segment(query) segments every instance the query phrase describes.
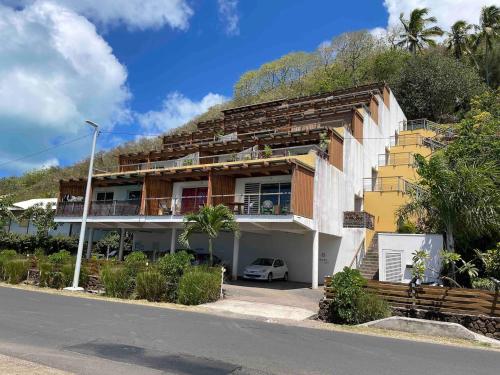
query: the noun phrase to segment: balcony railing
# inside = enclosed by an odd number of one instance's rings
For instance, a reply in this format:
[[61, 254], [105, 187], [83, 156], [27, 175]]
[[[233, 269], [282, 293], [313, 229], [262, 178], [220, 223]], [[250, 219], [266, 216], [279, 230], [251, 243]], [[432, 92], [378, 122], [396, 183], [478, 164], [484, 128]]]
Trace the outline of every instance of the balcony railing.
[[401, 122], [400, 127], [400, 131], [410, 131], [423, 129], [426, 130], [438, 131], [440, 130], [440, 126], [436, 123], [427, 119], [423, 118], [424, 119], [406, 120]]
[[107, 200], [103, 201], [92, 201], [89, 213], [90, 216], [132, 216], [139, 215], [140, 209], [140, 200]]
[[380, 177], [376, 178], [364, 178], [364, 192], [387, 192], [392, 191], [401, 192], [405, 192], [405, 188], [407, 183], [408, 182], [401, 177]]
[[[237, 153], [203, 156], [194, 155], [191, 157], [186, 157], [178, 159], [142, 163], [128, 164], [119, 166], [119, 171], [135, 171], [157, 169], [165, 169], [195, 165], [205, 165], [209, 164], [242, 161], [246, 161], [282, 157], [286, 157], [304, 155], [314, 152], [325, 159], [328, 155], [317, 145], [306, 145], [284, 148], [280, 148], [265, 150], [256, 150], [250, 149]], [[117, 172], [110, 170], [106, 172]]]
[[404, 153], [381, 154], [379, 154], [378, 159], [378, 166], [385, 166], [408, 165], [413, 165], [415, 161], [413, 153], [403, 152]]
[[366, 212], [362, 211], [344, 211], [343, 226], [345, 228], [359, 228], [374, 229], [374, 216]]
[[144, 214], [150, 216], [176, 216], [198, 211], [204, 205], [208, 203], [213, 205], [222, 204], [228, 207], [236, 215], [287, 215], [292, 214], [291, 207], [291, 192], [278, 192], [274, 193], [266, 193], [223, 195], [213, 195], [210, 203], [206, 195], [200, 196], [176, 197], [154, 198], [147, 198], [145, 201], [145, 210]]
[[61, 216], [78, 217], [83, 215], [83, 209], [84, 203], [85, 202], [82, 201], [78, 202], [58, 202], [57, 205], [56, 212], [56, 216]]
[[390, 139], [390, 143], [391, 147], [398, 146], [423, 145], [424, 139], [427, 138], [419, 134], [406, 134], [404, 135], [399, 135], [391, 136]]

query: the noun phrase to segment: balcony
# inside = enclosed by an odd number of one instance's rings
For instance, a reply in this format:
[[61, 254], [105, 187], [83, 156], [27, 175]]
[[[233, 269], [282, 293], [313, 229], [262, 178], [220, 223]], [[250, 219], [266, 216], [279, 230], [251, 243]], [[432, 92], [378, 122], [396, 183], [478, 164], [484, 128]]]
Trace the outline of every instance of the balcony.
[[378, 156], [378, 167], [386, 166], [409, 165], [413, 165], [415, 161], [413, 153], [407, 152], [401, 152], [403, 153], [380, 154]]
[[343, 226], [345, 228], [359, 228], [374, 229], [374, 216], [366, 212], [362, 211], [344, 211]]
[[[142, 163], [128, 164], [120, 165], [118, 172], [131, 172], [145, 170], [165, 169], [213, 164], [220, 163], [234, 162], [255, 160], [305, 155], [313, 153], [327, 159], [327, 154], [317, 145], [306, 145], [284, 148], [257, 150], [252, 147], [238, 153], [224, 154], [205, 156], [200, 157], [198, 153], [194, 153], [179, 159], [158, 161]], [[117, 172], [116, 169], [102, 172]]]
[[77, 217], [82, 216], [83, 214], [83, 210], [84, 202], [82, 201], [78, 201], [76, 202], [58, 202], [57, 205], [56, 212], [56, 216]]
[[89, 213], [90, 216], [134, 216], [139, 215], [140, 209], [140, 200], [134, 200], [114, 200], [96, 201], [92, 201]]
[[[214, 205], [221, 204], [225, 205], [236, 215], [288, 215], [292, 214], [291, 205], [291, 192], [277, 192], [275, 193], [220, 195], [213, 195], [210, 203]], [[168, 197], [162, 198], [148, 198], [145, 202], [145, 214], [151, 216], [167, 216], [171, 215], [176, 216], [198, 211], [200, 208], [208, 203], [206, 194], [201, 196]]]

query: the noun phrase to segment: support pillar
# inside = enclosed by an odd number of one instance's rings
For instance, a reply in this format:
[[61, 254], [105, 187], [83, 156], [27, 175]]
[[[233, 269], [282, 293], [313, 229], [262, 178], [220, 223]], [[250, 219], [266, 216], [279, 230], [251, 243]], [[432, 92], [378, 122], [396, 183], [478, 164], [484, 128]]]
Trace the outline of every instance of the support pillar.
[[233, 251], [233, 255], [232, 270], [231, 269], [232, 275], [232, 280], [237, 280], [238, 272], [238, 263], [239, 253], [240, 237], [234, 235]]
[[120, 230], [120, 237], [119, 252], [118, 257], [119, 261], [122, 261], [123, 259], [124, 244], [125, 236], [125, 230], [126, 229], [122, 228]]
[[313, 233], [312, 250], [312, 289], [317, 289], [318, 287], [318, 269], [319, 255], [318, 257], [319, 249], [319, 233], [316, 229]]
[[172, 228], [171, 236], [170, 253], [170, 254], [174, 254], [175, 253], [176, 243], [177, 230], [176, 228]]
[[93, 240], [93, 234], [94, 230], [93, 228], [89, 228], [87, 241], [88, 241], [87, 247], [86, 258], [87, 260], [90, 259], [92, 250]]

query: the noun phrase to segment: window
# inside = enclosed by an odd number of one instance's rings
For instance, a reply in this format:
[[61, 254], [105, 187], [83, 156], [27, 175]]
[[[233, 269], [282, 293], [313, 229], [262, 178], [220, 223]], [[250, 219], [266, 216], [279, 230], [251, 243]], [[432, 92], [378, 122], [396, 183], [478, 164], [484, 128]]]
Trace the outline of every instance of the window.
[[98, 201], [112, 201], [114, 198], [114, 192], [99, 192], [98, 194], [97, 192], [96, 199]]
[[129, 191], [128, 194], [128, 200], [140, 200], [141, 196], [141, 191]]
[[282, 260], [278, 259], [276, 261], [275, 259], [274, 266], [277, 267], [282, 267], [284, 265]]

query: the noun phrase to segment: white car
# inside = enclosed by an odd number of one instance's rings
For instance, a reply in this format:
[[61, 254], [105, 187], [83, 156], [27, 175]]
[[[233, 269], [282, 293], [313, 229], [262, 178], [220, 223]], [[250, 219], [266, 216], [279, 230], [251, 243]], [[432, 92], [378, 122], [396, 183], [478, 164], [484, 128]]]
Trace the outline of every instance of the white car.
[[244, 279], [265, 280], [270, 282], [274, 279], [282, 279], [287, 282], [288, 278], [288, 268], [286, 264], [283, 259], [277, 258], [257, 258], [250, 266], [245, 267], [243, 275]]

